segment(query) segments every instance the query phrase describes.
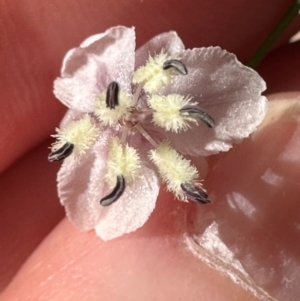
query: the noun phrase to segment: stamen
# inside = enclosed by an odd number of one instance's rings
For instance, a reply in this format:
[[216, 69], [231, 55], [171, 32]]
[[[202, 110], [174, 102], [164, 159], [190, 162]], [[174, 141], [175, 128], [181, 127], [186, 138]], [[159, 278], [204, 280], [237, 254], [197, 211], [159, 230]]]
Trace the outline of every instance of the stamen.
[[197, 185], [198, 172], [195, 166], [192, 165], [190, 161], [185, 158], [171, 147], [168, 142], [161, 142], [155, 150], [151, 150], [149, 154], [150, 159], [156, 166], [161, 176], [163, 181], [167, 183], [167, 190], [168, 190], [174, 193], [175, 197], [183, 201], [187, 201], [187, 196], [182, 189], [181, 186], [182, 183], [188, 183], [192, 186]]
[[56, 129], [57, 132], [58, 133], [52, 136], [56, 138], [56, 142], [52, 144], [52, 152], [49, 157], [53, 161], [56, 156], [62, 152], [64, 155], [65, 151], [69, 156], [68, 151], [73, 152], [74, 158], [79, 159], [83, 155], [90, 149], [91, 149], [98, 139], [100, 134], [100, 130], [94, 119], [90, 115], [86, 114], [80, 119], [78, 120], [71, 121], [64, 127], [60, 129]]
[[132, 81], [135, 84], [143, 84], [143, 90], [148, 93], [155, 93], [167, 85], [170, 84], [174, 76], [173, 72], [168, 72], [168, 70], [163, 70], [162, 67], [165, 61], [170, 60], [170, 56], [162, 51], [161, 53], [156, 55], [153, 57], [150, 56], [146, 64], [146, 65], [139, 67], [134, 73]]
[[50, 162], [63, 160], [64, 159], [70, 155], [72, 154], [74, 148], [74, 144], [67, 142], [60, 148], [55, 151], [51, 152], [48, 157], [48, 159]]
[[170, 60], [168, 60], [163, 63], [163, 70], [166, 70], [172, 67], [176, 69], [177, 71], [178, 72], [183, 75], [187, 75], [188, 72], [186, 67], [180, 60], [172, 59]]
[[106, 98], [106, 107], [108, 107], [111, 109], [115, 109], [115, 106], [118, 106], [119, 102], [118, 98], [119, 90], [119, 86], [117, 82], [111, 82], [108, 87], [107, 89]]
[[122, 132], [121, 141], [120, 141], [122, 145], [125, 145], [126, 143], [127, 137], [129, 132], [129, 128], [127, 126], [123, 126], [122, 128]]
[[140, 124], [136, 124], [135, 128], [139, 130], [140, 132], [153, 147], [155, 148], [159, 145], [156, 142], [146, 131]]
[[138, 85], [134, 94], [133, 101], [133, 105], [137, 105], [138, 103], [139, 97], [144, 85], [144, 82], [140, 83], [138, 84], [140, 85]]
[[110, 193], [99, 201], [102, 206], [108, 206], [115, 202], [116, 201], [121, 197], [125, 190], [125, 179], [122, 174], [117, 176], [117, 181], [116, 185]]
[[206, 112], [200, 109], [199, 107], [191, 105], [188, 105], [180, 109], [180, 113], [182, 116], [186, 116], [191, 117], [197, 119], [199, 119], [205, 123], [208, 127], [213, 128], [215, 124], [214, 119]]
[[181, 95], [177, 94], [171, 94], [167, 95], [152, 95], [148, 100], [148, 104], [150, 108], [154, 111], [152, 120], [155, 125], [163, 128], [167, 131], [172, 131], [177, 133], [188, 130], [190, 127], [190, 123], [194, 122], [194, 123], [198, 124], [197, 120], [193, 118], [189, 118], [188, 116], [184, 116], [180, 113], [180, 109], [186, 106], [190, 105], [194, 105], [189, 97], [185, 97]]
[[181, 189], [183, 190], [186, 195], [188, 199], [199, 203], [204, 204], [210, 203], [210, 201], [206, 192], [200, 188], [197, 188], [193, 186], [188, 183], [182, 183], [181, 185]]
[[135, 148], [132, 147], [127, 144], [126, 145], [122, 144], [120, 140], [116, 137], [112, 137], [109, 142], [108, 149], [108, 157], [106, 162], [107, 168], [107, 172], [105, 176], [105, 180], [111, 189], [115, 184], [115, 180], [118, 175], [122, 175], [126, 179], [126, 183], [129, 187], [133, 183], [134, 183], [139, 173], [140, 167], [140, 158]]
[[107, 90], [102, 92], [97, 98], [95, 104], [95, 113], [100, 122], [104, 125], [112, 126], [117, 124], [123, 118], [125, 118], [128, 113], [128, 111], [133, 105], [133, 98], [116, 83], [112, 82], [109, 86]]

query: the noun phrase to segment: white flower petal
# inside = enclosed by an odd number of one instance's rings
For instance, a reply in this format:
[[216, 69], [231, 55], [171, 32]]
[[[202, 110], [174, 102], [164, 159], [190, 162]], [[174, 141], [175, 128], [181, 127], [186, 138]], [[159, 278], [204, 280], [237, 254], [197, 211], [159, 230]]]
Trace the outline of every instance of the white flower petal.
[[184, 51], [185, 47], [182, 41], [178, 36], [176, 32], [171, 31], [164, 33], [160, 34], [154, 37], [142, 46], [136, 50], [135, 69], [145, 64], [149, 57], [149, 55], [154, 56], [160, 53], [164, 48], [165, 53], [171, 54], [176, 58], [180, 53]]
[[58, 174], [58, 192], [61, 203], [65, 206], [66, 213], [71, 222], [80, 229], [85, 231], [95, 228], [98, 235], [104, 240], [108, 240], [136, 230], [145, 223], [154, 209], [160, 185], [157, 175], [147, 157], [147, 145], [142, 145], [140, 139], [135, 139], [131, 145], [137, 148], [141, 154], [141, 168], [137, 179], [131, 186], [126, 188], [124, 194], [114, 203], [107, 207], [100, 206], [100, 200], [109, 193], [109, 189], [104, 179], [107, 172], [107, 151], [108, 139], [117, 133], [107, 130], [101, 135], [101, 139], [95, 146], [93, 152], [88, 153], [79, 161], [74, 160], [70, 157], [65, 160]]
[[163, 92], [163, 94], [176, 93], [192, 97], [192, 101], [197, 103], [204, 110], [215, 120], [215, 128], [213, 129], [207, 127], [204, 123], [197, 126], [193, 125], [188, 131], [178, 134], [170, 132], [165, 133], [167, 137], [171, 142], [175, 149], [185, 154], [196, 155], [208, 155], [222, 151], [226, 151], [235, 143], [246, 137], [256, 129], [263, 119], [267, 110], [267, 99], [260, 94], [266, 89], [266, 85], [263, 79], [253, 70], [241, 64], [234, 55], [225, 51], [218, 47], [210, 47], [190, 50], [186, 50], [182, 55], [182, 60], [188, 70], [188, 75], [184, 76], [176, 76], [174, 80]]
[[88, 199], [87, 194], [88, 186], [91, 175], [92, 168], [95, 160], [95, 155], [88, 154], [79, 161], [74, 160], [72, 157], [65, 159], [58, 173], [57, 179], [58, 183], [58, 194], [62, 205], [65, 205], [66, 215], [75, 226], [82, 230], [89, 230], [94, 227], [98, 219], [98, 213], [94, 206], [95, 201], [94, 198], [92, 200]]
[[70, 108], [85, 112], [93, 112], [95, 99], [99, 93], [105, 90], [111, 81], [117, 81], [124, 91], [131, 92], [131, 79], [134, 66], [135, 34], [134, 29], [119, 26], [111, 28], [104, 33], [90, 37], [82, 43], [80, 47], [70, 50], [67, 54], [64, 60], [60, 78], [56, 79], [54, 83], [54, 94], [63, 103]]
[[94, 147], [94, 152], [91, 151], [81, 158], [80, 161], [75, 160], [71, 157], [65, 159], [59, 172], [57, 177], [58, 185], [58, 194], [61, 202], [65, 207], [66, 213], [71, 222], [77, 227], [82, 230], [89, 230], [94, 228], [99, 219], [103, 208], [100, 204], [100, 200], [103, 196], [104, 190], [105, 189], [104, 178], [106, 171], [107, 145], [107, 141], [110, 131], [106, 131], [106, 133], [103, 133], [101, 139]]
[[104, 240], [109, 240], [120, 236], [126, 233], [132, 232], [144, 225], [148, 219], [155, 207], [160, 185], [157, 175], [153, 168], [153, 165], [149, 163], [149, 160], [146, 155], [146, 150], [145, 146], [141, 144], [139, 145], [136, 144], [135, 146], [141, 156], [141, 168], [139, 172], [138, 178], [131, 186], [126, 188], [122, 196], [114, 203], [108, 207], [104, 207], [98, 224], [95, 229], [98, 236], [99, 236]]

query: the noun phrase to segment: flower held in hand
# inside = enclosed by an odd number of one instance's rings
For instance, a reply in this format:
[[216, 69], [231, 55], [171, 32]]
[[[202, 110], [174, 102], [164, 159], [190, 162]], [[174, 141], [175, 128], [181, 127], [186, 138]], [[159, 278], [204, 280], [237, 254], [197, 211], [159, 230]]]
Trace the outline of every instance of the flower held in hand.
[[260, 94], [265, 90], [265, 83], [256, 72], [238, 62], [235, 56], [217, 47], [185, 49], [182, 42], [175, 32], [164, 33], [155, 37], [135, 52], [135, 29], [118, 26], [111, 28], [104, 33], [89, 37], [80, 46], [69, 51], [64, 59], [60, 77], [54, 82], [54, 93], [69, 109], [55, 136], [57, 140], [53, 145], [49, 160], [54, 161], [65, 159], [58, 175], [58, 191], [61, 202], [65, 207], [68, 216], [73, 223], [82, 230], [95, 229], [98, 235], [105, 241], [135, 230], [145, 223], [154, 209], [161, 181], [165, 182], [168, 190], [172, 192], [177, 199], [184, 201], [192, 200], [201, 203], [208, 203], [209, 199], [199, 180], [198, 170], [183, 155], [203, 156], [228, 150], [234, 142], [238, 142], [253, 132], [266, 114], [266, 98]]

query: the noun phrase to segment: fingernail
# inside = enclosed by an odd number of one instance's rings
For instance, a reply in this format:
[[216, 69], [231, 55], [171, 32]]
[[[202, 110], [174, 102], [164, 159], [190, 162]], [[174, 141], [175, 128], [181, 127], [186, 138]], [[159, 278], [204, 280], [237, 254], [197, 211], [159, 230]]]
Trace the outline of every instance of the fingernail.
[[[300, 293], [300, 98], [299, 94], [288, 101], [284, 99], [271, 102], [269, 112], [265, 121], [257, 132], [241, 144], [235, 146], [228, 153], [221, 155], [214, 165], [210, 167], [205, 183], [212, 202], [209, 206], [192, 206], [189, 215], [189, 233], [187, 237], [188, 246], [196, 256], [227, 275], [252, 293], [264, 300], [281, 300], [290, 301], [297, 300]], [[274, 99], [281, 99], [278, 95]]]

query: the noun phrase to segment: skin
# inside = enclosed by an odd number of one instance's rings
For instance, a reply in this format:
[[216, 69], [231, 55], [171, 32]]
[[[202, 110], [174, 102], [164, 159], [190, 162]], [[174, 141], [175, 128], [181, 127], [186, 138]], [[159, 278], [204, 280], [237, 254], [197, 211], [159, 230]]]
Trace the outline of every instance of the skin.
[[[175, 202], [170, 195], [162, 191], [158, 199], [157, 208], [145, 226], [134, 233], [109, 242], [103, 242], [92, 232], [82, 233], [73, 227], [67, 219], [56, 195], [55, 177], [60, 165], [47, 163], [49, 138], [66, 110], [52, 95], [52, 84], [59, 71], [61, 61], [66, 51], [90, 35], [118, 24], [136, 27], [138, 46], [156, 34], [168, 30], [176, 30], [188, 47], [218, 45], [236, 54], [241, 61], [249, 59], [292, 2], [287, 0], [261, 1], [228, 0], [225, 6], [216, 1], [137, 1], [113, 0], [109, 2], [89, 0], [45, 1], [4, 0], [0, 5], [0, 64], [3, 70], [0, 74], [1, 92], [0, 110], [2, 118], [0, 130], [0, 201], [0, 242], [0, 287], [3, 291], [0, 300], [36, 300], [100, 300], [140, 300], [195, 300], [201, 296], [205, 300], [257, 300], [252, 295], [189, 253], [182, 241], [182, 234], [191, 221], [186, 222], [186, 212], [190, 210], [190, 205]], [[268, 93], [300, 91], [300, 82], [295, 75], [300, 66], [299, 44], [282, 46], [294, 32], [300, 29], [299, 17], [283, 35], [275, 51], [268, 56], [259, 69], [268, 84]], [[210, 158], [210, 167], [218, 166], [216, 176], [210, 171], [205, 183], [209, 189], [219, 191], [226, 182], [225, 173], [227, 161], [232, 162], [232, 175], [238, 178], [241, 169], [230, 152]], [[280, 121], [275, 127], [287, 129], [285, 133], [272, 143], [277, 146], [297, 129]], [[235, 152], [247, 154], [253, 149], [250, 141], [240, 144]], [[259, 139], [256, 148], [264, 147], [266, 139]], [[288, 166], [282, 170], [285, 176], [290, 176]], [[246, 174], [251, 177], [251, 165]], [[241, 180], [241, 187], [246, 184]], [[262, 128], [261, 133], [267, 130]]]

